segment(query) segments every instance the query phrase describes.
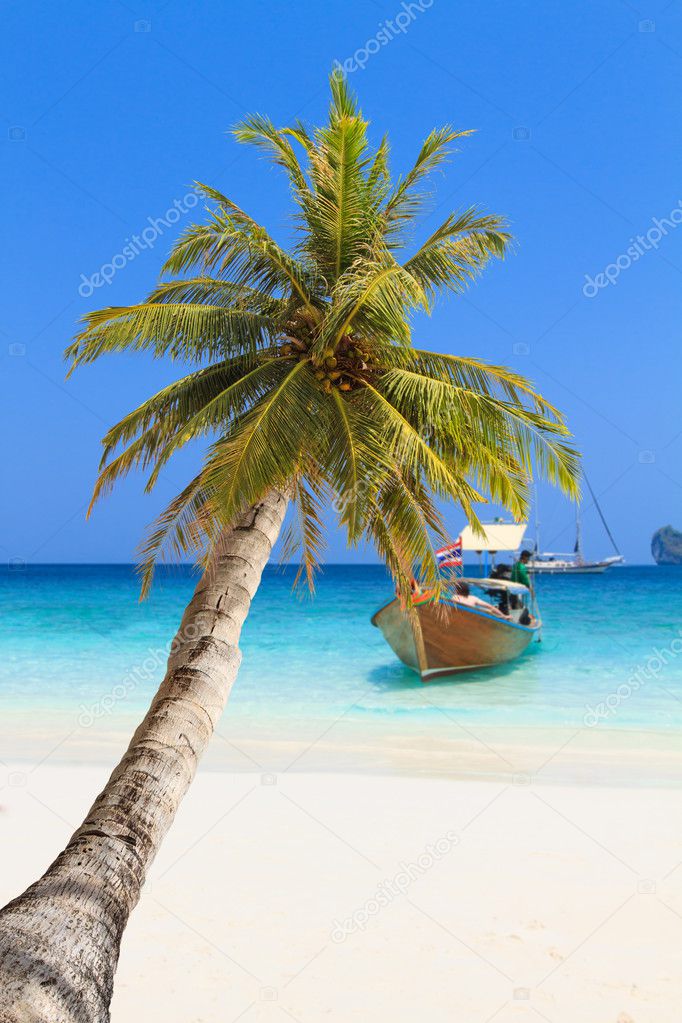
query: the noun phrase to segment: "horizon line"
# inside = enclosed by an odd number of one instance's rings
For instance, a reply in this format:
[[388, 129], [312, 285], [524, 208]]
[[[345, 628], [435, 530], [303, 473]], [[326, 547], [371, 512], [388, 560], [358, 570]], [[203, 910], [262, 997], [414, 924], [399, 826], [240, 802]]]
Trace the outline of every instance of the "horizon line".
[[[3, 568], [12, 570], [18, 573], [30, 567], [127, 567], [134, 568], [138, 567], [138, 562], [120, 561], [58, 561], [34, 562], [19, 558], [0, 563]], [[372, 562], [340, 562], [336, 561], [322, 562], [318, 568], [333, 567], [350, 567], [354, 568], [375, 567], [387, 567], [381, 560]], [[194, 562], [175, 562], [156, 565], [156, 569], [193, 568], [199, 568]], [[663, 567], [653, 560], [649, 562], [636, 562], [632, 561], [616, 567], [617, 571], [629, 567]], [[301, 562], [267, 562], [264, 568], [277, 568], [300, 567]], [[466, 561], [466, 565], [479, 566], [479, 561]]]

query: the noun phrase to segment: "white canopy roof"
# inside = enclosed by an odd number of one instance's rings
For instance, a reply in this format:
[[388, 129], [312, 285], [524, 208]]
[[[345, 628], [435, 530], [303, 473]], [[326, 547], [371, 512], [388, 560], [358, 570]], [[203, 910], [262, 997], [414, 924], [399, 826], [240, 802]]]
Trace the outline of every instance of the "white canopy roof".
[[527, 527], [527, 523], [492, 522], [494, 523], [483, 524], [484, 535], [476, 534], [472, 527], [468, 525], [463, 529], [461, 534], [463, 551], [488, 552], [510, 552], [518, 550], [520, 546]]

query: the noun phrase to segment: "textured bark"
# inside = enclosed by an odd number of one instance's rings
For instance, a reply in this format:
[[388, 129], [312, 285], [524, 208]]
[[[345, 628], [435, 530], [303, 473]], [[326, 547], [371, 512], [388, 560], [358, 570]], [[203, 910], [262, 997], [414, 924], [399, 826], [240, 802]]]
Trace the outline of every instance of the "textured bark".
[[66, 847], [41, 878], [0, 912], [0, 1023], [104, 1023], [109, 1020], [109, 1008], [122, 933], [139, 896], [148, 869], [188, 787], [225, 704], [240, 665], [239, 636], [263, 570], [281, 528], [287, 503], [284, 493], [272, 492], [223, 537], [212, 563], [200, 580], [173, 644], [164, 680], [122, 759], [84, 821]]

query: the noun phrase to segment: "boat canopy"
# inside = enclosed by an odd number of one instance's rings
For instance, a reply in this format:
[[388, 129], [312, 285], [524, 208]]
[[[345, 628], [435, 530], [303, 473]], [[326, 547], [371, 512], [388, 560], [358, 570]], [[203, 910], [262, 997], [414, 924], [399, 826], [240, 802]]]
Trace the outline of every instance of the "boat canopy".
[[529, 593], [528, 589], [525, 585], [507, 580], [483, 577], [466, 577], [458, 579], [468, 585], [487, 590], [493, 590], [506, 591], [510, 593], [522, 595]]
[[527, 527], [527, 523], [492, 522], [483, 525], [483, 534], [476, 533], [469, 524], [462, 530], [461, 537], [462, 551], [487, 552], [491, 553], [516, 551], [520, 546]]

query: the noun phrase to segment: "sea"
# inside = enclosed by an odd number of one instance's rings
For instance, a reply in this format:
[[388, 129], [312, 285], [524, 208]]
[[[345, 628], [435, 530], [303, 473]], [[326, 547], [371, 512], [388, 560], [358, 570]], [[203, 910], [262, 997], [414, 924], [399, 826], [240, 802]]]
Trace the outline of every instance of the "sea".
[[[541, 640], [511, 664], [424, 684], [397, 660], [369, 618], [392, 597], [392, 585], [382, 566], [329, 566], [319, 575], [315, 596], [292, 592], [293, 570], [267, 567], [242, 634], [243, 663], [230, 700], [231, 719], [242, 723], [271, 722], [286, 731], [286, 722], [356, 720], [369, 724], [388, 721], [402, 729], [417, 723], [421, 734], [445, 728], [528, 728], [550, 726], [591, 730], [637, 729], [673, 733], [682, 727], [682, 568], [654, 566], [618, 567], [600, 576], [538, 577], [537, 588], [543, 623]], [[117, 722], [127, 715], [141, 716], [163, 675], [168, 648], [197, 580], [196, 571], [184, 566], [160, 569], [151, 598], [141, 603], [135, 567], [128, 565], [23, 565], [0, 568], [0, 692], [6, 720], [35, 722], [55, 711], [71, 717], [80, 727]]]

